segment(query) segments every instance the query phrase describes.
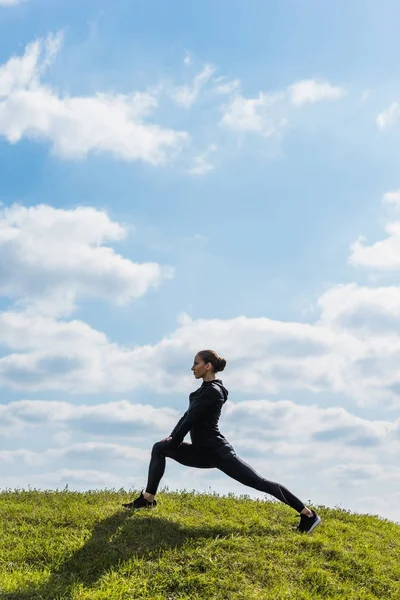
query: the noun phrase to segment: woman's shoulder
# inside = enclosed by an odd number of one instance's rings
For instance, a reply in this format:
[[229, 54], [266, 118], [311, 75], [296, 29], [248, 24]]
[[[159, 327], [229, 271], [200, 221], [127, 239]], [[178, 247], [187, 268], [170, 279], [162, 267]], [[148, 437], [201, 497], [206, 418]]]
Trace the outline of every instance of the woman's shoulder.
[[225, 396], [223, 390], [219, 384], [212, 381], [207, 383], [207, 385], [201, 386], [203, 387], [199, 389], [202, 390], [202, 394], [203, 394], [216, 399], [220, 399], [224, 400]]

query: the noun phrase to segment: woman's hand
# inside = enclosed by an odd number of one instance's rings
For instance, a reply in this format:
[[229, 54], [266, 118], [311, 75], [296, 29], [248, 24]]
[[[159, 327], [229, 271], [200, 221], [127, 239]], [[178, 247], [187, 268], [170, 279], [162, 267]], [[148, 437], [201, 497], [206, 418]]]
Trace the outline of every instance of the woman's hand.
[[171, 436], [170, 436], [166, 438], [160, 441], [164, 442], [167, 442], [173, 439], [172, 438]]

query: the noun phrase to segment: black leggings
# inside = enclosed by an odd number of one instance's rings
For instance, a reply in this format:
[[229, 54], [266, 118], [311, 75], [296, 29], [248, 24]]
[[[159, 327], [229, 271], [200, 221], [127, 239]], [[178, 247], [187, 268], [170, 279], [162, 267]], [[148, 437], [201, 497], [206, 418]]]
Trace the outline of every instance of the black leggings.
[[171, 458], [185, 466], [200, 468], [216, 468], [232, 478], [247, 486], [271, 495], [294, 509], [300, 513], [306, 506], [286, 488], [278, 483], [266, 480], [262, 477], [249, 465], [241, 459], [233, 452], [221, 457], [216, 454], [206, 454], [198, 450], [188, 443], [183, 443], [176, 448], [170, 448], [169, 442], [159, 442], [153, 445], [148, 475], [148, 481], [145, 492], [156, 495], [159, 483], [164, 474], [166, 465], [166, 457]]

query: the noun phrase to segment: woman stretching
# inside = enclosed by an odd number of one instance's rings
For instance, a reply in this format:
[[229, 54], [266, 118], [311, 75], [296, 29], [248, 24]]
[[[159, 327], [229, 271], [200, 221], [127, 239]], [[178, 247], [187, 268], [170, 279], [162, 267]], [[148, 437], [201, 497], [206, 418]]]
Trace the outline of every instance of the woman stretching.
[[[223, 371], [227, 362], [212, 350], [203, 350], [196, 355], [192, 369], [196, 379], [204, 379], [201, 387], [189, 395], [189, 407], [168, 437], [153, 445], [149, 469], [146, 491], [133, 501], [122, 506], [129, 509], [152, 508], [158, 504], [155, 498], [160, 481], [165, 473], [166, 457], [171, 458], [185, 466], [200, 468], [216, 468], [242, 484], [271, 495], [290, 506], [300, 514], [300, 522], [297, 529], [302, 532], [309, 533], [322, 521], [315, 511], [310, 509], [286, 488], [278, 483], [266, 480], [250, 466], [238, 457], [233, 447], [219, 431], [218, 424], [222, 407], [228, 396], [228, 392], [220, 379], [216, 379], [216, 373]], [[189, 431], [192, 444], [182, 442], [184, 438]]]

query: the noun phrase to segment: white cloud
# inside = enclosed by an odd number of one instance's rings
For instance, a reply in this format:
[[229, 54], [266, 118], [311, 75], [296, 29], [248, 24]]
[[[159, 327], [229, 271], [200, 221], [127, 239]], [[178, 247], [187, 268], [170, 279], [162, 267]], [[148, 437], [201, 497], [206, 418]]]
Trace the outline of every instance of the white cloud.
[[240, 86], [240, 79], [231, 80], [227, 80], [226, 76], [222, 76], [214, 79], [215, 86], [214, 88], [214, 92], [219, 95], [229, 95], [238, 90]]
[[[321, 460], [323, 454], [330, 460], [331, 444], [335, 443], [341, 450], [339, 457], [368, 462], [380, 452], [385, 452], [389, 462], [396, 457], [400, 447], [400, 420], [369, 420], [355, 415], [340, 406], [324, 408], [313, 405], [299, 405], [291, 401], [251, 400], [236, 402], [229, 400], [224, 407], [221, 427], [233, 445], [242, 451], [255, 450], [275, 455], [283, 460], [292, 457], [302, 458], [306, 456], [311, 460]], [[2, 430], [10, 432], [14, 439], [17, 433], [22, 438], [33, 430], [38, 437], [50, 427], [52, 432], [63, 432], [73, 436], [99, 439], [103, 441], [86, 441], [38, 452], [23, 450], [3, 450], [0, 454], [0, 460], [7, 462], [21, 460], [27, 463], [47, 462], [63, 458], [87, 460], [130, 460], [135, 458], [145, 461], [149, 458], [149, 449], [156, 440], [168, 434], [186, 408], [186, 401], [182, 402], [181, 412], [168, 407], [160, 408], [123, 401], [97, 405], [77, 405], [67, 402], [26, 400], [11, 403], [0, 408]], [[145, 448], [104, 441], [104, 438], [139, 440], [145, 443]]]
[[342, 388], [344, 392], [358, 400], [360, 404], [374, 404], [388, 407], [399, 405], [400, 389], [400, 379], [398, 373], [398, 362], [400, 358], [400, 342], [397, 334], [400, 324], [400, 290], [399, 286], [371, 287], [348, 284], [335, 286], [328, 290], [319, 300], [321, 315], [319, 323], [333, 331], [343, 331], [359, 343], [358, 351], [343, 363], [342, 376]]
[[[364, 237], [360, 236], [351, 246], [351, 251], [349, 260], [351, 264], [358, 266], [366, 267], [384, 271], [392, 271], [400, 268], [400, 220], [393, 220], [386, 224], [385, 230], [387, 234], [386, 239], [378, 241], [372, 244], [368, 245]], [[400, 209], [400, 190], [388, 192], [383, 196], [383, 202], [387, 204], [392, 204], [396, 210]]]
[[[357, 416], [339, 406], [324, 408], [313, 405], [299, 405], [291, 401], [250, 400], [226, 404], [226, 422], [230, 425], [235, 425], [238, 433], [245, 438], [244, 444], [251, 443], [254, 438], [274, 446], [278, 443], [287, 442], [296, 450], [296, 445], [302, 442], [307, 452], [307, 444], [329, 445], [333, 440], [341, 445], [350, 447], [352, 452], [359, 447], [365, 452], [367, 448], [374, 448], [385, 445], [388, 441], [397, 443], [396, 422], [386, 421], [370, 421]], [[400, 418], [397, 425], [400, 426]]]
[[383, 197], [383, 202], [395, 205], [395, 209], [400, 209], [400, 189], [398, 189], [398, 190], [390, 192], [385, 193]]
[[120, 438], [126, 436], [132, 437], [135, 433], [144, 432], [148, 430], [163, 432], [167, 435], [177, 421], [180, 415], [179, 411], [167, 407], [157, 408], [147, 404], [132, 403], [124, 400], [94, 405], [77, 404], [57, 401], [23, 400], [0, 405], [0, 424], [3, 434], [15, 430], [21, 431], [49, 424], [54, 432], [57, 427], [65, 431], [65, 427], [69, 427], [74, 432], [82, 431], [92, 435], [113, 436]]
[[[3, 313], [3, 326], [0, 335], [0, 343], [5, 343], [19, 352], [0, 358], [0, 379], [4, 384], [23, 389], [35, 390], [46, 389], [65, 389], [71, 391], [129, 390], [145, 385], [156, 391], [175, 391], [191, 385], [191, 374], [184, 375], [188, 359], [197, 351], [199, 346], [212, 344], [228, 354], [234, 370], [235, 361], [252, 363], [244, 378], [233, 375], [233, 382], [239, 389], [246, 388], [250, 391], [257, 389], [274, 392], [288, 385], [292, 388], [323, 389], [333, 385], [343, 357], [333, 355], [332, 338], [329, 331], [302, 324], [286, 324], [263, 319], [247, 319], [243, 317], [225, 321], [185, 320], [177, 330], [153, 346], [121, 347], [108, 341], [104, 335], [91, 329], [88, 325], [75, 321], [68, 323], [24, 313]], [[344, 356], [348, 355], [352, 344], [345, 336], [342, 343]], [[286, 380], [290, 371], [290, 383]], [[25, 331], [31, 332], [25, 337]]]
[[[79, 211], [55, 211], [47, 209], [43, 211], [14, 209], [13, 217], [6, 217], [2, 229], [3, 255], [9, 258], [2, 263], [4, 283], [28, 308], [3, 312], [0, 316], [0, 344], [11, 351], [0, 358], [0, 381], [7, 387], [36, 391], [53, 389], [85, 393], [134, 390], [144, 386], [159, 393], [188, 390], [193, 383], [188, 364], [200, 347], [214, 347], [228, 359], [227, 382], [234, 391], [277, 393], [299, 390], [345, 394], [361, 404], [382, 404], [390, 408], [400, 403], [400, 380], [397, 366], [400, 359], [400, 343], [395, 334], [400, 325], [400, 292], [397, 286], [375, 288], [355, 285], [333, 286], [322, 295], [317, 303], [321, 315], [314, 323], [282, 322], [265, 318], [201, 319], [193, 320], [188, 316], [181, 316], [177, 329], [152, 345], [120, 346], [108, 340], [104, 334], [79, 321], [57, 321], [45, 302], [49, 297], [49, 307], [62, 296], [62, 291], [72, 287], [74, 293], [62, 307], [71, 309], [76, 298], [91, 295], [112, 299], [107, 290], [112, 289], [114, 298], [121, 301], [136, 296], [138, 283], [132, 286], [131, 262], [111, 253], [106, 255], [112, 264], [111, 275], [101, 252], [103, 241], [119, 238], [123, 230], [119, 224], [111, 222], [103, 213], [90, 212], [90, 227]], [[42, 240], [46, 240], [49, 257], [41, 247]], [[31, 258], [29, 263], [21, 259], [25, 254]], [[8, 263], [14, 267], [7, 271]]]
[[5, 464], [12, 464], [17, 461], [21, 461], [28, 465], [34, 466], [43, 464], [45, 460], [42, 453], [35, 452], [30, 450], [22, 449], [15, 450], [0, 450], [0, 464], [3, 463], [3, 468]]
[[291, 100], [294, 105], [300, 106], [309, 103], [314, 103], [325, 100], [339, 99], [345, 95], [345, 91], [343, 88], [336, 86], [332, 86], [328, 81], [318, 81], [311, 79], [300, 81], [290, 86], [289, 89], [291, 96]]
[[369, 481], [382, 482], [388, 479], [392, 480], [400, 480], [400, 469], [394, 467], [390, 468], [386, 465], [370, 463], [371, 464], [363, 464], [352, 462], [344, 464], [338, 464], [327, 471], [327, 475], [337, 480], [345, 486], [359, 486], [363, 482]]
[[42, 465], [52, 462], [59, 462], [63, 459], [67, 459], [71, 462], [75, 460], [80, 462], [87, 461], [102, 462], [106, 461], [111, 462], [115, 460], [132, 461], [140, 461], [147, 462], [149, 457], [148, 449], [139, 448], [120, 444], [99, 442], [86, 442], [73, 444], [69, 446], [60, 448], [49, 448], [43, 451], [37, 452], [25, 449], [11, 450], [0, 450], [0, 463], [14, 464], [18, 462], [22, 462], [28, 465]]
[[[252, 132], [268, 137], [280, 132], [289, 122], [287, 117], [291, 109], [290, 103], [294, 105], [301, 106], [307, 103], [315, 103], [323, 100], [340, 98], [346, 93], [343, 88], [333, 86], [327, 82], [318, 82], [314, 80], [304, 80], [289, 86], [287, 91], [280, 91], [273, 93], [260, 92], [256, 98], [247, 98], [238, 93], [233, 96], [228, 104], [223, 108], [224, 112], [221, 122], [226, 126], [239, 132]], [[237, 86], [223, 90], [227, 93], [231, 93], [240, 85], [237, 81]]]
[[76, 299], [95, 297], [123, 304], [142, 295], [165, 279], [172, 275], [172, 270], [154, 263], [136, 263], [124, 258], [105, 244], [122, 240], [128, 234], [124, 227], [110, 219], [106, 213], [91, 207], [80, 207], [73, 210], [56, 209], [45, 204], [27, 208], [15, 205], [10, 208], [0, 209], [0, 251], [2, 258], [0, 265], [0, 295], [16, 299], [20, 305], [34, 308], [44, 314], [68, 314], [74, 309]]
[[387, 109], [380, 113], [377, 117], [377, 125], [381, 130], [389, 128], [395, 125], [399, 117], [400, 113], [400, 106], [397, 102], [393, 102]]
[[165, 128], [144, 121], [157, 105], [157, 99], [150, 94], [137, 92], [130, 94], [99, 94], [83, 97], [62, 95], [40, 81], [42, 76], [61, 46], [61, 36], [49, 36], [46, 41], [40, 40], [28, 46], [23, 57], [10, 59], [6, 64], [0, 67], [0, 134], [14, 144], [24, 137], [46, 139], [52, 143], [54, 152], [64, 158], [82, 158], [91, 152], [108, 152], [126, 161], [143, 160], [155, 165], [163, 162], [175, 154], [188, 137], [187, 133]]
[[[326, 295], [322, 303], [322, 320], [314, 324], [278, 322], [265, 318], [254, 319], [243, 317], [227, 320], [192, 320], [186, 316], [175, 331], [154, 345], [122, 347], [109, 341], [103, 334], [78, 321], [58, 322], [49, 317], [38, 317], [24, 313], [3, 313], [0, 331], [0, 342], [14, 351], [0, 359], [0, 380], [4, 386], [32, 391], [49, 390], [63, 390], [74, 393], [90, 393], [102, 391], [124, 391], [137, 389], [143, 386], [162, 393], [189, 391], [193, 383], [189, 369], [191, 357], [202, 347], [214, 347], [228, 359], [228, 368], [223, 377], [231, 390], [249, 393], [279, 393], [297, 390], [344, 393], [363, 404], [399, 404], [399, 382], [397, 366], [400, 355], [400, 342], [392, 337], [392, 315], [385, 315], [385, 306], [377, 295], [373, 309], [376, 314], [374, 328], [365, 331], [364, 322], [371, 323], [369, 307], [356, 297], [351, 305], [342, 302], [343, 311], [332, 312], [335, 296], [330, 301]], [[382, 323], [383, 331], [375, 331]]]
[[183, 85], [174, 88], [171, 94], [174, 101], [185, 108], [190, 108], [197, 99], [201, 90], [212, 76], [215, 71], [215, 67], [207, 64], [201, 72], [195, 76], [191, 85]]
[[[65, 489], [68, 485], [68, 490], [86, 491], [89, 489], [119, 489], [126, 481], [126, 477], [117, 476], [115, 473], [103, 470], [85, 469], [71, 469], [67, 468], [49, 472], [42, 472], [38, 473], [32, 472], [31, 466], [27, 473], [22, 473], [18, 475], [13, 474], [9, 475], [3, 479], [3, 488], [14, 489], [12, 488], [25, 489], [29, 486], [34, 489], [40, 489], [44, 490], [53, 489]], [[132, 481], [132, 476], [129, 480]]]
[[148, 448], [141, 448], [113, 443], [95, 442], [85, 442], [70, 445], [70, 446], [58, 449], [48, 449], [45, 453], [45, 457], [50, 459], [61, 458], [84, 460], [89, 458], [94, 461], [98, 462], [105, 461], [121, 460], [130, 462], [135, 461], [148, 462], [149, 458], [149, 453]]
[[366, 244], [365, 238], [361, 237], [352, 244], [351, 249], [350, 262], [354, 265], [388, 271], [400, 269], [400, 221], [389, 223], [385, 228], [388, 237], [384, 240], [376, 242], [370, 245]]
[[91, 393], [103, 391], [121, 392], [145, 387], [159, 393], [188, 392], [193, 384], [189, 369], [192, 356], [202, 347], [214, 347], [229, 360], [224, 379], [232, 392], [261, 393], [273, 394], [296, 391], [344, 393], [362, 405], [399, 406], [400, 380], [398, 376], [398, 363], [400, 359], [400, 343], [395, 334], [400, 323], [399, 305], [400, 291], [396, 288], [379, 290], [354, 286], [338, 286], [327, 291], [320, 299], [321, 319], [314, 324], [278, 322], [268, 319], [239, 317], [235, 319], [193, 320], [186, 316], [175, 331], [153, 345], [122, 347], [108, 340], [104, 334], [79, 321], [59, 322], [52, 318], [20, 312], [1, 313], [0, 343], [12, 351], [0, 359], [0, 381], [4, 386], [32, 391], [49, 390], [62, 390], [73, 393]]
[[208, 147], [205, 152], [201, 154], [194, 158], [194, 163], [192, 167], [187, 171], [191, 174], [197, 176], [206, 174], [214, 170], [214, 166], [209, 159], [209, 155], [217, 150], [217, 146], [213, 144]]
[[95, 485], [97, 489], [109, 488], [114, 487], [117, 480], [114, 474], [98, 470], [68, 469], [61, 469], [55, 473], [60, 482], [65, 481], [65, 485], [72, 483], [75, 487], [76, 484], [83, 484], [87, 490], [89, 486]]
[[355, 265], [383, 270], [397, 270], [400, 266], [400, 222], [394, 222], [385, 227], [388, 236], [385, 240], [377, 242], [371, 245], [367, 245], [364, 237], [360, 237], [357, 241], [352, 244], [351, 251], [350, 262]]
[[372, 287], [360, 286], [352, 282], [352, 284], [337, 285], [330, 288], [318, 298], [318, 304], [321, 311], [320, 324], [333, 329], [341, 329], [349, 332], [356, 330], [358, 336], [382, 335], [386, 337], [400, 325], [400, 287], [396, 286]]
[[284, 126], [288, 122], [284, 119], [276, 119], [274, 114], [269, 111], [281, 98], [281, 94], [265, 94], [260, 92], [257, 98], [246, 98], [241, 95], [234, 96], [226, 107], [221, 121], [223, 125], [239, 132], [249, 132], [258, 133], [266, 137], [271, 136]]

